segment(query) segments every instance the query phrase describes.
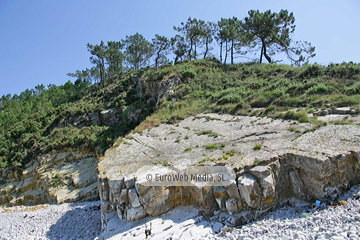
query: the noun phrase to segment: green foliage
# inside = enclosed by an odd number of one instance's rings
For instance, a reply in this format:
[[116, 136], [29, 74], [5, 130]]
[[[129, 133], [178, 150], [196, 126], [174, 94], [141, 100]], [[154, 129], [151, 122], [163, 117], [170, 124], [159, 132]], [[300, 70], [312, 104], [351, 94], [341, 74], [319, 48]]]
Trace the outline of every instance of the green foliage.
[[257, 144], [252, 148], [255, 150], [261, 150], [262, 146], [261, 144]]
[[219, 147], [216, 145], [208, 145], [204, 148], [209, 149], [216, 149]]
[[187, 148], [185, 148], [185, 152], [189, 152], [193, 149], [189, 147]]
[[298, 130], [294, 127], [290, 127], [288, 130], [292, 132], [296, 132], [294, 131]]
[[230, 156], [234, 156], [236, 153], [237, 152], [233, 149], [229, 150], [231, 151], [225, 152], [224, 159], [226, 155]]
[[[178, 121], [187, 117], [206, 112], [217, 112], [249, 115], [251, 111], [248, 106], [263, 106], [266, 110], [258, 110], [257, 116], [265, 113], [270, 116], [277, 114], [282, 118], [305, 122], [310, 121], [305, 110], [287, 112], [281, 115], [277, 112], [296, 107], [301, 108], [305, 105], [319, 108], [330, 102], [334, 107], [353, 106], [360, 110], [359, 82], [357, 78], [360, 68], [357, 64], [347, 63], [324, 66], [317, 65], [313, 70], [310, 64], [297, 68], [286, 65], [274, 64], [240, 63], [225, 67], [216, 60], [210, 58], [184, 62], [173, 65], [160, 66], [158, 70], [154, 68], [125, 72], [111, 79], [107, 78], [100, 84], [91, 85], [88, 73], [77, 72], [75, 84], [70, 81], [60, 86], [51, 85], [47, 86], [39, 85], [18, 95], [8, 95], [0, 97], [0, 168], [23, 166], [30, 161], [35, 160], [38, 155], [68, 147], [85, 148], [101, 154], [110, 147], [119, 145], [119, 137], [124, 137], [130, 132], [143, 134], [143, 130], [171, 120]], [[193, 72], [193, 75], [184, 75], [192, 78], [178, 86], [172, 95], [177, 101], [169, 101], [165, 99], [158, 103], [149, 101], [148, 97], [140, 98], [133, 84], [134, 75], [149, 79], [158, 76], [165, 78], [176, 76], [185, 79], [182, 75], [185, 71]], [[99, 116], [102, 110], [115, 108], [119, 113], [114, 126], [104, 122], [93, 126], [88, 115]], [[219, 136], [210, 130], [198, 132], [197, 135]], [[139, 115], [137, 121], [129, 121], [130, 114], [136, 111]], [[206, 120], [217, 120], [209, 118]]]
[[148, 65], [149, 60], [153, 53], [153, 45], [144, 38], [141, 34], [137, 33], [135, 34], [130, 36], [126, 36], [126, 39], [122, 41], [122, 43], [125, 47], [125, 52], [126, 60], [129, 66], [134, 69], [137, 70]]
[[[302, 62], [307, 62], [309, 58], [314, 57], [315, 46], [313, 48], [309, 42], [294, 42], [290, 37], [295, 30], [295, 18], [292, 12], [290, 13], [286, 10], [282, 10], [278, 13], [272, 13], [270, 10], [263, 12], [251, 10], [248, 12], [249, 16], [244, 19], [243, 27], [247, 34], [261, 43], [261, 47], [260, 64], [262, 60], [263, 55], [270, 64], [273, 61], [270, 56], [272, 51], [285, 52], [290, 60], [296, 65], [301, 65]], [[277, 45], [277, 49], [273, 47]]]
[[309, 119], [306, 111], [302, 109], [303, 110], [301, 110], [297, 112], [292, 111], [288, 111], [285, 113], [281, 115], [281, 119], [282, 118], [286, 120], [290, 120], [288, 119], [294, 120], [298, 120], [300, 122], [309, 122]]
[[170, 51], [170, 47], [171, 43], [169, 39], [164, 36], [159, 36], [161, 35], [156, 34], [154, 39], [152, 39], [152, 43], [153, 51], [155, 55], [155, 66], [156, 68], [159, 66], [170, 63], [169, 62], [169, 58], [168, 60], [167, 55]]
[[204, 130], [197, 133], [198, 136], [203, 135], [208, 135], [213, 134], [213, 131], [211, 130]]

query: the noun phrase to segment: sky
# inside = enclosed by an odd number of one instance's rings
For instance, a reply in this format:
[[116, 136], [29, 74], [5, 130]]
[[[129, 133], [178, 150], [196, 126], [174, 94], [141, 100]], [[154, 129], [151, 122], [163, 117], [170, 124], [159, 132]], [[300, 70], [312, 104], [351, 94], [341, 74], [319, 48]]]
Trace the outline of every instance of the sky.
[[285, 0], [176, 0], [103, 0], [0, 0], [0, 96], [8, 94], [18, 94], [27, 89], [31, 89], [40, 84], [48, 85], [52, 84], [61, 85], [70, 80], [75, 81], [65, 74], [92, 67], [89, 59], [90, 55], [86, 47], [86, 43], [99, 44], [101, 40], [106, 41], [119, 41], [127, 36], [140, 32], [147, 40], [151, 40], [156, 34], [172, 37], [178, 32], [173, 31], [173, 26], [178, 26], [190, 17], [208, 21], [216, 22], [222, 18], [236, 17], [243, 20], [249, 10], [271, 11], [279, 12], [282, 8], [294, 13], [296, 29], [292, 39], [309, 41], [316, 49], [316, 56], [310, 61], [326, 65], [330, 63], [353, 62], [360, 63], [360, 33], [359, 29], [360, 15], [360, 1], [356, 0]]

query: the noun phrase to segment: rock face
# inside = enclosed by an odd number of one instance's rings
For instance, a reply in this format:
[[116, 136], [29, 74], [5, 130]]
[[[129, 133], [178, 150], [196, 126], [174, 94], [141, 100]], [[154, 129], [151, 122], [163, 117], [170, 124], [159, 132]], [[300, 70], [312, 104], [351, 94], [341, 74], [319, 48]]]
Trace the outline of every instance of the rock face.
[[[254, 117], [235, 117], [228, 115], [207, 114], [188, 118], [182, 121], [176, 126], [167, 124], [132, 135], [128, 142], [108, 151], [104, 159], [99, 162], [99, 191], [102, 202], [102, 218], [103, 230], [107, 225], [107, 214], [116, 212], [120, 218], [130, 221], [138, 220], [146, 216], [157, 216], [179, 205], [193, 205], [199, 207], [209, 214], [218, 209], [234, 215], [233, 225], [246, 223], [294, 199], [306, 201], [325, 200], [330, 196], [335, 197], [351, 186], [360, 182], [360, 126], [350, 125], [329, 125], [299, 136], [293, 131], [288, 130], [290, 126], [303, 130], [311, 128], [311, 124], [293, 122]], [[203, 186], [196, 183], [190, 186], [169, 185], [157, 186], [146, 186], [147, 176], [161, 176], [174, 174], [170, 168], [163, 166], [169, 164], [180, 169], [189, 169], [201, 164], [210, 165], [224, 165], [232, 169], [236, 175], [236, 179], [226, 179], [224, 186]], [[142, 166], [146, 167], [139, 171]]]
[[138, 97], [140, 97], [149, 96], [153, 101], [158, 102], [162, 99], [168, 97], [173, 93], [175, 92], [177, 86], [181, 84], [182, 82], [180, 78], [176, 76], [165, 79], [152, 81], [134, 76], [132, 79], [135, 86]]
[[90, 151], [77, 151], [69, 149], [66, 151], [53, 153], [40, 156], [37, 160], [29, 164], [25, 170], [20, 174], [12, 173], [4, 177], [7, 182], [0, 186], [0, 205], [5, 204], [12, 206], [17, 205], [31, 205], [45, 203], [57, 203], [98, 200], [97, 178], [96, 177], [97, 173], [96, 166], [98, 161], [94, 153]]

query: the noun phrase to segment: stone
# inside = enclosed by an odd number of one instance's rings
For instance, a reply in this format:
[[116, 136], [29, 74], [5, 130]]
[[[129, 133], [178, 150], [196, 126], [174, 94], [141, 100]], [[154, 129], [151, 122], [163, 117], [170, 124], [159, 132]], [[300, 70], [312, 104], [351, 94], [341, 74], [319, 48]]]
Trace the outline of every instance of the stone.
[[230, 198], [226, 200], [226, 208], [230, 215], [235, 212], [238, 212], [239, 211], [238, 207], [237, 200], [232, 198]]
[[142, 204], [144, 208], [145, 212], [151, 216], [157, 216], [168, 211], [169, 210], [174, 207], [174, 202], [172, 198], [172, 192], [170, 189], [159, 186], [138, 187], [141, 185], [137, 185], [136, 189], [137, 189], [139, 200]]
[[[146, 214], [154, 216], [164, 213], [181, 204], [197, 206], [209, 214], [219, 209], [232, 213], [236, 224], [246, 224], [271, 210], [290, 202], [294, 206], [307, 205], [309, 200], [317, 199], [322, 201], [332, 194], [341, 192], [348, 187], [360, 182], [359, 147], [360, 141], [356, 133], [360, 132], [360, 126], [328, 125], [306, 133], [295, 139], [296, 134], [287, 129], [292, 126], [290, 122], [265, 118], [208, 114], [202, 114], [169, 124], [165, 124], [133, 135], [136, 140], [131, 140], [131, 145], [124, 144], [107, 152], [98, 165], [100, 181], [107, 178], [110, 191], [109, 199], [114, 207], [119, 203], [125, 217], [128, 210], [142, 205]], [[145, 178], [146, 174], [172, 174], [178, 172], [169, 169], [189, 169], [199, 165], [199, 160], [204, 158], [206, 154], [205, 165], [225, 165], [234, 170], [237, 180], [227, 179], [221, 187], [199, 185], [196, 180], [185, 186], [174, 184], [164, 184], [160, 186], [149, 186]], [[132, 190], [135, 198], [137, 194], [140, 205], [125, 194], [127, 190], [135, 187], [136, 191]], [[313, 128], [311, 123], [296, 123], [296, 128], [303, 130]], [[219, 134], [217, 138], [197, 133], [210, 130]], [[219, 145], [225, 143], [224, 149], [205, 149], [209, 145]], [[261, 143], [264, 147], [262, 151], [253, 151], [254, 143]], [[167, 161], [171, 166], [167, 170], [160, 172], [161, 165]], [[221, 219], [226, 222], [226, 218], [221, 211], [214, 219]], [[137, 172], [141, 166], [149, 166], [150, 172], [143, 171]], [[106, 186], [101, 186], [101, 194], [106, 196]], [[261, 159], [261, 164], [254, 166], [254, 159]], [[308, 224], [310, 231], [315, 228], [316, 224]], [[126, 200], [119, 201], [120, 195], [127, 196]], [[192, 147], [191, 151], [183, 152], [187, 147]], [[234, 156], [225, 153], [233, 150]], [[223, 158], [224, 154], [229, 155], [225, 162]], [[156, 162], [158, 169], [153, 167]], [[261, 123], [254, 125], [254, 121]], [[148, 84], [144, 81], [140, 84]]]
[[140, 207], [127, 209], [126, 213], [127, 217], [127, 221], [136, 221], [141, 219], [145, 217], [146, 216], [146, 212], [145, 212], [143, 207], [141, 205]]
[[224, 225], [219, 222], [216, 222], [212, 227], [212, 228], [215, 233], [219, 233], [221, 229]]
[[226, 210], [226, 207], [225, 202], [228, 197], [228, 195], [226, 189], [223, 187], [215, 187], [213, 193], [216, 200], [220, 209], [222, 210]]
[[240, 199], [240, 196], [239, 191], [236, 185], [236, 181], [235, 180], [231, 180], [229, 185], [225, 188], [229, 197], [229, 198]]
[[94, 113], [89, 113], [88, 115], [92, 126], [93, 124], [94, 126], [99, 125], [101, 124], [100, 117], [98, 112], [92, 112]]
[[129, 202], [133, 208], [137, 208], [137, 207], [141, 206], [138, 195], [137, 194], [136, 190], [137, 189], [133, 188], [128, 191]]
[[271, 172], [271, 168], [270, 170], [268, 166], [263, 166], [259, 165], [261, 166], [256, 166], [252, 168], [249, 170], [250, 174], [251, 174], [258, 178], [264, 178], [269, 176]]
[[124, 182], [127, 189], [130, 189], [135, 187], [135, 180], [134, 176], [127, 175], [126, 177], [125, 175]]
[[122, 205], [126, 205], [128, 202], [128, 189], [124, 188], [126, 189], [122, 189], [120, 193], [121, 194], [116, 196], [118, 196], [117, 199], [118, 203]]
[[117, 203], [116, 207], [116, 211], [119, 218], [119, 219], [123, 219], [124, 210], [119, 203], [118, 205]]
[[249, 206], [252, 208], [256, 208], [260, 205], [261, 201], [261, 194], [259, 186], [255, 178], [250, 175], [243, 175], [245, 176], [240, 176], [238, 179], [238, 188], [241, 196], [247, 204]]
[[274, 203], [275, 201], [275, 195], [276, 187], [275, 189], [276, 184], [275, 183], [272, 175], [268, 175], [268, 176], [261, 179], [260, 180], [260, 186], [261, 184], [263, 198], [262, 201], [264, 205], [270, 205]]
[[104, 110], [100, 112], [100, 118], [102, 122], [106, 125], [113, 125], [116, 121], [116, 113], [117, 113], [116, 109], [112, 108], [110, 109]]
[[298, 198], [302, 199], [305, 198], [304, 189], [304, 187], [299, 175], [299, 173], [295, 170], [290, 172], [289, 173], [290, 180], [291, 182], [292, 190], [294, 194], [295, 197]]
[[[2, 186], [0, 192], [1, 205], [11, 202], [11, 204], [22, 204], [29, 205], [53, 202], [58, 203], [76, 201], [86, 201], [97, 200], [99, 196], [97, 188], [97, 171], [96, 169], [98, 161], [94, 153], [86, 149], [79, 150], [73, 149], [69, 149], [66, 151], [54, 152], [38, 156], [37, 161], [30, 162], [23, 171], [21, 175], [13, 174], [11, 181]], [[100, 191], [103, 195], [104, 199], [109, 200], [107, 189], [104, 185], [104, 189]]]

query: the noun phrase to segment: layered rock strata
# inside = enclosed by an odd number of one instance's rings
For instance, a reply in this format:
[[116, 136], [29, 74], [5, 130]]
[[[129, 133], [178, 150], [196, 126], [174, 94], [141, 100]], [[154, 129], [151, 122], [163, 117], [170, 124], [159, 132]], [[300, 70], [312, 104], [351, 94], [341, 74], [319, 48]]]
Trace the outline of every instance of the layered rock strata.
[[[204, 214], [209, 214], [218, 209], [225, 211], [234, 216], [232, 224], [237, 225], [246, 223], [284, 204], [296, 204], [299, 200], [304, 201], [325, 200], [329, 197], [335, 197], [351, 186], [360, 182], [360, 126], [352, 125], [329, 125], [310, 132], [305, 129], [312, 129], [311, 124], [257, 117], [237, 117], [226, 115], [207, 114], [188, 118], [175, 125], [164, 124], [156, 128], [132, 135], [119, 147], [109, 150], [103, 160], [99, 162], [99, 191], [102, 202], [102, 223], [105, 230], [107, 223], [107, 214], [116, 211], [119, 218], [134, 221], [149, 216], [157, 216], [179, 205], [193, 205], [204, 210]], [[146, 176], [152, 174], [166, 175], [172, 173], [168, 164], [181, 169], [192, 168], [198, 165], [223, 165], [231, 169], [236, 175], [235, 179], [229, 179], [224, 186], [206, 186], [195, 184], [188, 186], [167, 185], [161, 186], [148, 186]], [[301, 135], [290, 129], [294, 127], [306, 133]], [[140, 171], [142, 166], [150, 166]]]
[[12, 172], [8, 174], [4, 172], [2, 177], [6, 182], [0, 186], [0, 205], [7, 205], [11, 206], [20, 205], [31, 205], [45, 203], [57, 203], [98, 200], [97, 177], [97, 172], [96, 168], [98, 161], [93, 151], [68, 149], [61, 152], [55, 152], [39, 156], [37, 160], [30, 163], [26, 167], [21, 173]]

